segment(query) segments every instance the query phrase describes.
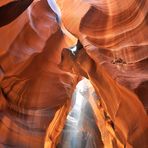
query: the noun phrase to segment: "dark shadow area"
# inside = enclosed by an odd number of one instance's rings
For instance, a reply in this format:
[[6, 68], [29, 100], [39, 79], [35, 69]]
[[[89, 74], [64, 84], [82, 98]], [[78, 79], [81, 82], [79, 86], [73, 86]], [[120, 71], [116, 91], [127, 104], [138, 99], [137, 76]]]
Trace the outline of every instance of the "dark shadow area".
[[138, 87], [138, 88], [135, 89], [135, 93], [137, 94], [140, 99], [140, 100], [142, 103], [144, 107], [147, 112], [148, 115], [148, 81], [144, 81], [146, 82], [142, 82]]

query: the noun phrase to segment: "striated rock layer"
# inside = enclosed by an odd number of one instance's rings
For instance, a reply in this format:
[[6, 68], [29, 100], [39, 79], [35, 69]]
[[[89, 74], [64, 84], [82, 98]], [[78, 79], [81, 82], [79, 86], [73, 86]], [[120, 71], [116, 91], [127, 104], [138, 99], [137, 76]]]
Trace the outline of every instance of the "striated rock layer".
[[[98, 127], [100, 128], [105, 147], [132, 147], [137, 148], [141, 146], [146, 148], [148, 145], [147, 136], [148, 138], [148, 120], [146, 112], [147, 112], [147, 93], [148, 87], [147, 83], [148, 77], [148, 66], [147, 68], [148, 52], [147, 48], [148, 42], [148, 29], [147, 20], [148, 3], [146, 0], [138, 1], [131, 1], [127, 3], [116, 0], [104, 1], [96, 1], [98, 0], [90, 1], [75, 1], [71, 2], [67, 0], [58, 1], [61, 11], [64, 24], [69, 31], [77, 36], [85, 49], [78, 52], [76, 60], [72, 58], [72, 65], [74, 64], [76, 68], [76, 72], [79, 71], [89, 78], [96, 91], [97, 95], [101, 97], [101, 101], [94, 101], [100, 106], [94, 104], [93, 106], [98, 118]], [[100, 124], [104, 120], [111, 126], [102, 127]], [[69, 58], [73, 57], [64, 50], [65, 60], [69, 54]], [[75, 11], [77, 8], [77, 14]], [[71, 9], [71, 13], [67, 13], [70, 11]]]
[[[82, 76], [88, 78], [96, 91], [97, 97], [90, 97], [89, 101], [94, 112], [97, 125], [101, 133], [102, 140], [105, 148], [140, 148], [148, 148], [148, 120], [147, 116], [148, 108], [148, 48], [147, 50], [148, 42], [148, 0], [130, 0], [126, 2], [118, 0], [56, 0], [59, 9], [55, 5], [55, 9], [49, 7], [51, 1], [41, 0], [36, 0], [31, 4], [32, 0], [17, 1], [9, 0], [2, 0], [0, 3], [0, 35], [0, 112], [0, 147], [21, 147], [40, 148], [44, 147], [55, 148], [60, 134], [64, 124], [71, 105], [71, 97], [76, 85]], [[79, 41], [76, 46], [78, 51], [71, 53], [70, 49], [75, 43], [75, 36]], [[57, 10], [61, 10], [61, 19], [57, 11]], [[30, 8], [26, 9], [30, 4]]]
[[[79, 80], [78, 76], [64, 71], [58, 68], [61, 58], [61, 52], [64, 47], [68, 47], [70, 42], [62, 32], [56, 18], [56, 16], [49, 7], [47, 1], [35, 1], [29, 9], [13, 22], [7, 26], [0, 29], [0, 33], [5, 35], [1, 36], [0, 55], [0, 102], [1, 100], [0, 108], [1, 112], [0, 113], [0, 144], [6, 147], [8, 146], [20, 148], [26, 147], [37, 148], [41, 148], [47, 145], [50, 147], [55, 144], [56, 139], [62, 128], [62, 123], [63, 125], [70, 106], [70, 99], [76, 84]], [[44, 144], [47, 138], [48, 144]], [[46, 136], [46, 129], [49, 131]]]

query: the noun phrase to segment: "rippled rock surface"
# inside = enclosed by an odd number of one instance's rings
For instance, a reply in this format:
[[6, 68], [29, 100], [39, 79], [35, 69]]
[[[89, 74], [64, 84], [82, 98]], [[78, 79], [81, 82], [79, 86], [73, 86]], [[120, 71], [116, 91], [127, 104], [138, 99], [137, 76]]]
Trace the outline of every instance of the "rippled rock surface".
[[[90, 96], [88, 100], [93, 110], [96, 123], [100, 131], [104, 147], [109, 148], [140, 148], [148, 148], [148, 119], [147, 115], [148, 109], [148, 31], [148, 0], [130, 0], [126, 2], [118, 0], [58, 0], [54, 1], [46, 0], [0, 0], [0, 7], [0, 77], [0, 147], [12, 147], [21, 148], [25, 147], [36, 148], [40, 148], [44, 147], [55, 148], [58, 142], [59, 136], [62, 130], [72, 103], [71, 100], [75, 87], [82, 77], [88, 78], [95, 89], [95, 98]], [[76, 43], [76, 51], [70, 51]], [[88, 92], [94, 90], [88, 88]], [[76, 39], [80, 40], [77, 43]]]
[[[147, 48], [148, 42], [148, 36], [147, 32], [148, 30], [147, 19], [148, 4], [146, 0], [138, 1], [132, 0], [126, 3], [117, 0], [103, 1], [92, 0], [76, 1], [71, 2], [66, 0], [62, 2], [58, 1], [63, 15], [63, 21], [68, 30], [80, 38], [79, 39], [84, 49], [77, 53], [77, 60], [73, 59], [72, 63], [77, 63], [76, 66], [78, 70], [90, 79], [96, 91], [97, 95], [101, 97], [101, 101], [99, 106], [97, 106], [95, 111], [99, 114], [103, 113], [109, 125], [107, 129], [100, 126], [98, 121], [98, 125], [102, 133], [102, 137], [106, 147], [139, 147], [141, 144], [144, 148], [148, 146], [147, 137], [148, 133], [147, 104], [147, 91], [148, 87], [147, 83], [148, 77], [148, 66], [147, 68], [148, 52]], [[109, 134], [103, 134], [106, 130]], [[98, 120], [102, 122], [101, 116]], [[75, 9], [77, 9], [77, 13], [75, 13]], [[68, 54], [64, 51], [66, 56]], [[70, 15], [68, 12], [71, 10]]]
[[[70, 106], [70, 99], [76, 84], [79, 80], [79, 76], [68, 73], [60, 69], [58, 65], [61, 59], [61, 52], [64, 47], [69, 47], [69, 41], [62, 32], [58, 23], [56, 16], [49, 6], [47, 1], [35, 1], [24, 13], [13, 22], [8, 25], [1, 28], [0, 31], [3, 36], [1, 36], [0, 47], [0, 112], [0, 144], [4, 147], [9, 146], [19, 148], [29, 147], [32, 148], [42, 148], [46, 145], [49, 147], [54, 147], [53, 141], [56, 141], [64, 123], [68, 111]], [[46, 139], [49, 141], [45, 144]]]

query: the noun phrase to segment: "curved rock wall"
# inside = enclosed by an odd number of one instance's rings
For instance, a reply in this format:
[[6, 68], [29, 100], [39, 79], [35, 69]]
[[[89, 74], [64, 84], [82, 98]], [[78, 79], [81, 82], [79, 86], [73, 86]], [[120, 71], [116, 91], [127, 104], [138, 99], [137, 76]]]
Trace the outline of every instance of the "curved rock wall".
[[[140, 1], [129, 1], [128, 6], [127, 3], [116, 0], [106, 1], [88, 1], [90, 0], [74, 1], [71, 3], [67, 0], [63, 0], [63, 5], [57, 0], [57, 1], [61, 7], [61, 11], [63, 15], [63, 21], [68, 30], [77, 36], [85, 49], [77, 53], [77, 60], [73, 57], [71, 62], [76, 65], [76, 74], [78, 70], [83, 75], [87, 76], [91, 81], [97, 93], [101, 98], [101, 102], [98, 102], [99, 106], [93, 106], [97, 115], [100, 115], [99, 122], [109, 123], [110, 127], [106, 126], [102, 128], [98, 123], [99, 128], [102, 132], [102, 138], [106, 147], [132, 147], [137, 148], [141, 145], [146, 148], [148, 146], [147, 137], [148, 133], [147, 105], [147, 82], [148, 78], [147, 65], [148, 54], [147, 45], [147, 33], [148, 29], [147, 22], [147, 12], [148, 4], [146, 0]], [[108, 130], [109, 137], [103, 135]], [[69, 55], [64, 49], [65, 58]], [[69, 15], [68, 10], [72, 11]], [[73, 56], [70, 54], [69, 59]], [[81, 4], [81, 7], [76, 8]], [[77, 8], [77, 14], [75, 10], [75, 9]], [[78, 13], [80, 15], [76, 17]], [[75, 25], [76, 21], [78, 25]]]
[[59, 69], [58, 64], [61, 60], [61, 52], [64, 47], [68, 47], [70, 42], [62, 32], [58, 23], [55, 15], [48, 5], [47, 1], [41, 0], [43, 1], [36, 1], [18, 18], [13, 22], [0, 30], [3, 35], [1, 37], [1, 41], [5, 38], [4, 42], [1, 42], [0, 52], [0, 102], [1, 100], [0, 109], [0, 144], [6, 147], [8, 146], [20, 148], [26, 147], [35, 148], [41, 148], [47, 145], [51, 145], [48, 147], [55, 147], [55, 142], [62, 129], [62, 124], [64, 124], [70, 105], [72, 93], [79, 79], [78, 75], [71, 74]]
[[[148, 56], [147, 44], [148, 36], [148, 19], [147, 15], [148, 7], [148, 0], [130, 0], [126, 3], [119, 0], [106, 0], [102, 1], [92, 0], [56, 0], [61, 12], [61, 19], [62, 23], [58, 20], [57, 16], [50, 8], [46, 0], [35, 0], [28, 9], [24, 11], [32, 1], [28, 0], [26, 5], [23, 8], [21, 1], [16, 1], [21, 5], [22, 9], [17, 9], [20, 11], [15, 11], [10, 20], [7, 17], [0, 20], [2, 28], [0, 28], [0, 109], [0, 144], [4, 147], [34, 147], [38, 148], [47, 147], [56, 148], [59, 135], [64, 125], [65, 119], [70, 107], [72, 94], [77, 83], [82, 76], [89, 78], [100, 100], [89, 99], [97, 120], [97, 124], [101, 132], [105, 147], [110, 148], [120, 148], [124, 147], [131, 148], [148, 147], [148, 120], [147, 116], [148, 106], [147, 96], [148, 86], [148, 68], [147, 64]], [[67, 48], [74, 45], [74, 38], [70, 38], [63, 33], [63, 26], [73, 35], [79, 39], [83, 48], [76, 52], [74, 56]], [[0, 3], [0, 12], [4, 13], [9, 7], [2, 7], [12, 1], [2, 0]]]

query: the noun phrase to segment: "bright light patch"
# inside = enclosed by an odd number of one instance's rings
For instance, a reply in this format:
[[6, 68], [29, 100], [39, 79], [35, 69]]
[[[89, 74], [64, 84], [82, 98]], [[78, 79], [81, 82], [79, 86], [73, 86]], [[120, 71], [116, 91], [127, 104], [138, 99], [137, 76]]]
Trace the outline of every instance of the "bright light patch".
[[[87, 90], [86, 91], [87, 87], [86, 79], [81, 80], [78, 84], [77, 84], [75, 92], [73, 96], [75, 100], [75, 103], [70, 113], [69, 114], [67, 119], [72, 119], [76, 124], [76, 126], [79, 126], [79, 124], [78, 124], [80, 120], [81, 119], [83, 118], [81, 114], [83, 106], [87, 100], [86, 99], [84, 96], [84, 94]], [[70, 115], [75, 114], [77, 115], [75, 116], [73, 116], [73, 117]]]
[[51, 8], [58, 16], [59, 20], [61, 20], [61, 13], [59, 8], [55, 0], [47, 0], [48, 3]]
[[68, 49], [74, 54], [75, 56], [75, 53], [74, 53], [77, 49], [76, 45]]
[[82, 96], [81, 92], [85, 91], [86, 84], [84, 80], [82, 80], [77, 84], [76, 88], [77, 90], [76, 97], [76, 101], [75, 105], [78, 105], [81, 109], [82, 104], [84, 100], [84, 96]]
[[90, 84], [89, 80], [84, 78], [84, 79], [80, 81], [77, 85], [74, 93], [73, 94], [73, 100], [75, 100], [75, 103], [72, 109], [69, 114], [68, 113], [67, 119], [63, 133], [61, 142], [62, 144], [62, 148], [68, 147], [68, 148], [72, 147], [75, 148], [79, 147], [78, 144], [80, 144], [80, 145], [85, 141], [81, 140], [84, 139], [84, 134], [87, 136], [86, 132], [84, 132], [85, 126], [85, 120], [89, 119], [87, 117], [86, 119], [87, 113], [87, 109], [90, 109], [87, 107], [88, 103], [87, 101], [88, 101], [90, 94], [90, 87], [92, 87], [91, 82]]

